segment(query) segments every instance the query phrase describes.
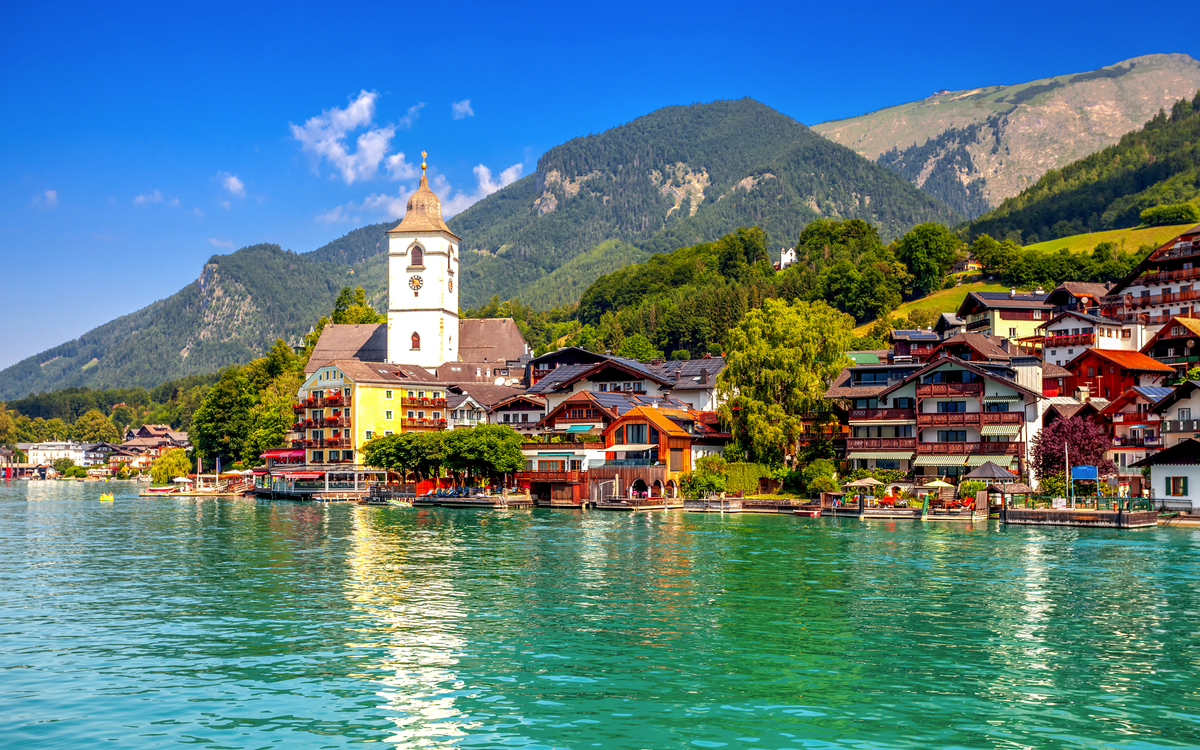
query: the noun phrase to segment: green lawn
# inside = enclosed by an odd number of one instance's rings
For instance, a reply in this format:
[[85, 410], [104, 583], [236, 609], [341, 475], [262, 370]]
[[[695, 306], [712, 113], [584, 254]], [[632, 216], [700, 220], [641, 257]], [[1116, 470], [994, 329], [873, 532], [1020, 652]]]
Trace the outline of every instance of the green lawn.
[[1118, 247], [1128, 251], [1135, 251], [1143, 244], [1160, 245], [1195, 225], [1186, 224], [1170, 226], [1140, 227], [1081, 234], [1026, 246], [1030, 249], [1047, 252], [1056, 252], [1065, 247], [1071, 252], [1089, 252], [1098, 244], [1105, 242], [1114, 242]]
[[[938, 312], [956, 312], [969, 292], [997, 292], [1008, 291], [1009, 287], [994, 283], [974, 282], [964, 284], [958, 287], [938, 291], [923, 298], [904, 303], [893, 312], [893, 316], [899, 319], [905, 318], [912, 311], [918, 309], [932, 309]], [[855, 335], [865, 335], [875, 322], [871, 321], [860, 326], [855, 329]]]

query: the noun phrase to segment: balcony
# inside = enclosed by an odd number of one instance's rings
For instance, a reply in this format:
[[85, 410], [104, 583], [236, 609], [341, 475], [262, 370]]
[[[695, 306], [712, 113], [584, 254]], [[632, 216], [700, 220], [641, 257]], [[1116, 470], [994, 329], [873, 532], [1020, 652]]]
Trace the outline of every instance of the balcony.
[[443, 419], [404, 418], [401, 420], [404, 427], [423, 428], [440, 429], [445, 428], [447, 421]]
[[983, 383], [978, 381], [973, 383], [926, 383], [917, 385], [916, 393], [918, 397], [961, 396], [978, 396], [983, 394]]
[[1171, 433], [1200, 433], [1200, 420], [1166, 420], [1161, 423], [1161, 428], [1162, 432]]
[[975, 454], [984, 455], [1020, 455], [1023, 451], [1024, 443], [1016, 442], [1001, 443], [981, 442], [919, 442], [916, 447], [918, 454], [929, 455], [949, 455], [962, 456]]
[[1117, 437], [1113, 439], [1113, 448], [1133, 448], [1158, 447], [1162, 445], [1161, 437], [1157, 436], [1153, 437]]
[[905, 450], [910, 451], [915, 450], [917, 443], [916, 438], [847, 438], [847, 450]]
[[[1200, 267], [1194, 267], [1189, 269], [1180, 269], [1165, 271], [1160, 271], [1144, 275], [1133, 281], [1132, 284], [1137, 285], [1147, 285], [1189, 280], [1191, 279], [1200, 278]], [[1110, 299], [1110, 297], [1104, 299]]]
[[905, 421], [911, 421], [915, 419], [915, 409], [907, 408], [878, 408], [874, 409], [849, 409], [849, 421], [878, 421], [882, 420]]
[[1093, 345], [1095, 342], [1095, 333], [1084, 334], [1047, 336], [1043, 340], [1043, 347], [1047, 348], [1067, 346], [1082, 346]]
[[351, 438], [330, 438], [328, 439], [309, 439], [292, 441], [292, 448], [322, 449], [325, 448], [353, 448]]
[[560, 483], [577, 484], [586, 482], [588, 477], [587, 471], [519, 471], [514, 474], [517, 485], [537, 483]]
[[410, 397], [404, 396], [401, 400], [403, 405], [407, 406], [422, 407], [439, 407], [444, 408], [446, 405], [446, 398], [430, 398]]
[[1014, 424], [1018, 425], [1024, 423], [1024, 412], [958, 412], [956, 413], [922, 413], [917, 415], [917, 425], [922, 426], [968, 426]]
[[990, 318], [986, 317], [983, 319], [967, 323], [964, 330], [971, 331], [975, 331], [982, 328], [988, 327], [992, 324]]

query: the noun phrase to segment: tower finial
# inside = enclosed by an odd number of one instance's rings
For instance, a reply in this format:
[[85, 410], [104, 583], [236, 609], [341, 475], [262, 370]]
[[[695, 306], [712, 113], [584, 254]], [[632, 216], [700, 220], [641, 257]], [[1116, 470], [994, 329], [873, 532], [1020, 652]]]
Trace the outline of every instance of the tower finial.
[[422, 160], [421, 166], [422, 170], [422, 177], [425, 178], [425, 171], [427, 166], [425, 160], [428, 154], [424, 151], [421, 152]]

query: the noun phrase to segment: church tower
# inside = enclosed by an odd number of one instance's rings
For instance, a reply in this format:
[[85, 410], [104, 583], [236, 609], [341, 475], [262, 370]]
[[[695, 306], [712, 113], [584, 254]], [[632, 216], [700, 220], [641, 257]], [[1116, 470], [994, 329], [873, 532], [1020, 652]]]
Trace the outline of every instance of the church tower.
[[405, 217], [396, 227], [388, 231], [389, 257], [388, 362], [413, 364], [432, 371], [442, 363], [458, 361], [458, 276], [460, 238], [451, 232], [442, 217], [439, 199], [429, 188], [425, 170], [426, 152], [422, 152], [420, 187], [409, 197]]

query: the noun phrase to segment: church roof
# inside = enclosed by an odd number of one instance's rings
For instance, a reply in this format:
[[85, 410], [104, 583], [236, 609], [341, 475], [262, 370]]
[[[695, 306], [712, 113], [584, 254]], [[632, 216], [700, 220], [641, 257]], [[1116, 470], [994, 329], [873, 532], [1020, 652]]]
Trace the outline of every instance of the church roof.
[[442, 216], [440, 201], [437, 196], [429, 189], [427, 177], [423, 173], [420, 182], [419, 188], [409, 196], [405, 216], [399, 224], [387, 233], [432, 232], [445, 232], [459, 239], [448, 227]]
[[387, 360], [387, 323], [379, 324], [327, 324], [323, 330], [305, 368], [305, 375], [310, 374], [333, 360], [358, 360], [366, 362], [383, 362]]
[[510, 318], [497, 318], [495, 319], [460, 319], [459, 324], [459, 360], [463, 362], [474, 362], [503, 363], [509, 360], [517, 360], [528, 351], [528, 346], [515, 321]]

